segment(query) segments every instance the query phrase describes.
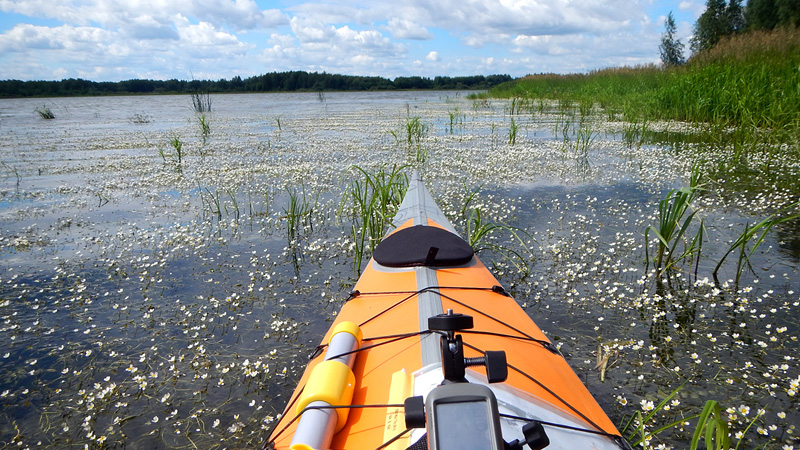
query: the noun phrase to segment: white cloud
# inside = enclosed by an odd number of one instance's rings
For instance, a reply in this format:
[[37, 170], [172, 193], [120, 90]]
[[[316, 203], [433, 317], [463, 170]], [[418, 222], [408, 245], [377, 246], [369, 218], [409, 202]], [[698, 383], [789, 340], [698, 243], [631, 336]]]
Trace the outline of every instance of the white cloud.
[[403, 76], [414, 75], [460, 75], [482, 73], [509, 73], [515, 76], [543, 70], [564, 72], [623, 64], [637, 64], [659, 60], [657, 48], [663, 25], [661, 18], [673, 7], [680, 9], [679, 35], [691, 34], [689, 12], [703, 6], [703, 0], [683, 0], [679, 5], [663, 7], [651, 0], [442, 0], [397, 0], [391, 3], [362, 0], [283, 2], [282, 9], [262, 9], [255, 0], [59, 0], [56, 5], [46, 0], [0, 0], [0, 11], [31, 17], [30, 23], [13, 24], [0, 33], [0, 79], [13, 77], [49, 79], [66, 76], [89, 76], [99, 80], [118, 80], [144, 75], [151, 78], [187, 78], [192, 71], [195, 77], [228, 78], [237, 75], [245, 77], [275, 70], [314, 70], [359, 75]]
[[41, 17], [55, 19], [69, 24], [82, 25], [95, 24], [102, 27], [125, 28], [132, 22], [152, 21], [162, 24], [171, 22], [171, 18], [184, 15], [219, 25], [225, 25], [237, 29], [272, 28], [288, 23], [288, 17], [277, 9], [261, 10], [253, 0], [86, 0], [60, 1], [54, 8], [53, 1], [37, 0], [0, 0], [0, 10], [21, 14], [31, 17]]
[[245, 46], [233, 34], [218, 30], [211, 24], [206, 22], [202, 22], [196, 25], [188, 23], [184, 24], [179, 30], [181, 41], [189, 47], [195, 47], [216, 48], [226, 52], [232, 50], [241, 49]]
[[302, 19], [295, 17], [290, 22], [292, 31], [299, 41], [303, 43], [325, 42], [330, 40], [333, 36], [334, 27], [326, 26], [321, 22], [309, 19]]
[[396, 17], [389, 20], [387, 28], [394, 38], [400, 39], [423, 40], [429, 40], [433, 38], [433, 36], [426, 28], [415, 23], [409, 20], [397, 18]]
[[[214, 24], [226, 24], [238, 29], [271, 28], [288, 23], [288, 17], [278, 10], [272, 9], [262, 11], [253, 0], [196, 0], [187, 2], [186, 9], [182, 8], [175, 12], [186, 11], [188, 15], [192, 15]], [[176, 4], [171, 2], [167, 3]]]
[[25, 52], [29, 50], [62, 50], [81, 53], [98, 49], [102, 49], [107, 46], [106, 42], [113, 41], [110, 33], [102, 29], [89, 27], [75, 27], [68, 25], [57, 27], [49, 27], [19, 24], [7, 33], [0, 35], [0, 52]]

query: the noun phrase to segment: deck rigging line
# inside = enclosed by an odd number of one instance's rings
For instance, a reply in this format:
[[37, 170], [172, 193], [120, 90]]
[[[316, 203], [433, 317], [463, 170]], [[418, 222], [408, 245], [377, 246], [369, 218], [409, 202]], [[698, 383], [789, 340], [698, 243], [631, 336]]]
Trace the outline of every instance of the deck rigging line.
[[[510, 336], [502, 334], [496, 334], [494, 335], [513, 337], [519, 339], [524, 339], [539, 343], [548, 350], [559, 355], [560, 353], [551, 343], [545, 340], [535, 338], [520, 330], [480, 310], [466, 304], [454, 297], [441, 292], [442, 289], [455, 290], [470, 290], [491, 291], [507, 297], [511, 297], [501, 286], [495, 285], [491, 287], [446, 286], [432, 286], [426, 287], [417, 291], [387, 291], [369, 292], [363, 293], [356, 290], [351, 293], [348, 300], [364, 295], [390, 295], [407, 294], [407, 296], [362, 322], [359, 326], [363, 326], [373, 320], [390, 311], [396, 307], [417, 296], [425, 292], [432, 292], [437, 294], [441, 297], [454, 302], [474, 312], [518, 333], [522, 336]], [[481, 333], [477, 331], [471, 331], [466, 330], [464, 332]], [[492, 334], [488, 332], [482, 332], [486, 334]]]
[[[497, 319], [448, 295], [442, 294], [441, 289], [456, 290], [477, 290], [490, 291], [509, 297], [511, 296], [500, 286], [484, 287], [430, 286], [416, 291], [360, 292], [356, 290], [352, 292], [346, 301], [362, 296], [375, 295], [391, 295], [406, 294], [408, 295], [362, 322], [359, 326], [362, 326], [409, 300], [426, 292], [437, 293], [440, 297], [450, 300], [472, 311], [492, 320], [514, 331], [520, 335], [510, 335], [501, 333], [476, 330], [461, 330], [460, 333], [469, 334], [489, 335], [536, 342], [555, 354], [562, 355], [549, 341], [535, 338], [520, 330]], [[607, 432], [584, 414], [545, 385], [529, 374], [511, 364], [507, 363], [508, 367], [539, 386], [596, 429], [595, 430], [548, 422], [540, 422], [545, 425], [569, 429], [576, 431], [602, 435], [619, 439], [619, 435]], [[336, 358], [357, 353], [393, 343], [410, 338], [434, 333], [444, 334], [438, 331], [422, 330], [408, 333], [370, 337], [363, 337], [364, 341], [385, 340], [333, 356]], [[273, 443], [307, 410], [315, 409], [360, 408], [382, 408], [401, 407], [405, 405], [385, 404], [355, 405], [308, 406], [281, 428], [267, 444]], [[297, 394], [289, 403], [284, 411], [284, 415], [288, 412], [301, 396], [305, 386], [301, 386]], [[406, 434], [411, 429], [407, 429], [376, 448], [381, 450]], [[328, 344], [323, 344], [316, 347], [313, 353], [309, 357], [310, 361], [316, 358], [327, 348]], [[500, 416], [522, 421], [531, 421], [535, 419], [504, 414]], [[464, 341], [464, 346], [482, 354], [484, 351]]]

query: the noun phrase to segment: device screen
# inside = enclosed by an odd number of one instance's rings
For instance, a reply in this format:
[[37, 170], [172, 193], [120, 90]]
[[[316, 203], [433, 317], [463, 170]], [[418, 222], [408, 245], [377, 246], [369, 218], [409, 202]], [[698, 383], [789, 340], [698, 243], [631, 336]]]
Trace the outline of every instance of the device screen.
[[469, 401], [467, 402], [455, 402], [439, 403], [435, 404], [436, 414], [437, 440], [439, 450], [478, 450], [491, 449], [494, 445], [490, 431], [488, 406], [485, 401]]

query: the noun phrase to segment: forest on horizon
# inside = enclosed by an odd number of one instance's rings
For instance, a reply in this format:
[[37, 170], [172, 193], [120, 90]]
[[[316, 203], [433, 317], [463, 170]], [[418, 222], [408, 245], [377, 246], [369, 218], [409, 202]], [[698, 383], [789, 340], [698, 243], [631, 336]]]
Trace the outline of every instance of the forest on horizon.
[[123, 95], [209, 93], [293, 92], [356, 91], [383, 90], [485, 90], [504, 82], [513, 80], [510, 75], [484, 75], [454, 77], [442, 76], [431, 78], [417, 76], [407, 77], [398, 77], [393, 80], [381, 77], [356, 76], [297, 71], [269, 73], [243, 79], [237, 76], [230, 79], [210, 80], [157, 80], [135, 79], [116, 82], [98, 82], [81, 79], [66, 79], [58, 81], [38, 81], [0, 80], [0, 98]]

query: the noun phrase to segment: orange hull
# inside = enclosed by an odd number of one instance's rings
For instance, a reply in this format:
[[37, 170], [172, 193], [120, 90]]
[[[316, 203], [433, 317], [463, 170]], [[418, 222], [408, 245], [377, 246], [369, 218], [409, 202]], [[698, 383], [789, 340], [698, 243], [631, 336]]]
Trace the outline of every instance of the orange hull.
[[[474, 317], [474, 328], [461, 333], [465, 346], [465, 357], [480, 356], [485, 350], [505, 350], [509, 375], [506, 382], [488, 385], [498, 397], [502, 414], [504, 406], [514, 415], [543, 421], [551, 442], [549, 448], [628, 448], [613, 424], [560, 354], [551, 347], [548, 339], [513, 298], [505, 294], [498, 282], [477, 257], [472, 257], [464, 265], [431, 267], [424, 264], [410, 267], [387, 267], [372, 259], [356, 284], [353, 297], [345, 303], [322, 343], [329, 343], [333, 329], [340, 323], [347, 321], [357, 324], [363, 334], [361, 349], [353, 354], [352, 371], [355, 381], [350, 404], [368, 406], [350, 409], [345, 423], [339, 425], [328, 447], [332, 449], [406, 448], [418, 438], [420, 433], [405, 432], [402, 407], [385, 405], [403, 403], [403, 399], [412, 395], [424, 395], [442, 380], [439, 358], [439, 335], [427, 331], [427, 317], [449, 310]], [[390, 235], [417, 225], [424, 225], [453, 230], [415, 174]], [[296, 402], [303, 392], [314, 368], [324, 358], [321, 353], [311, 360], [284, 414], [274, 429], [267, 447], [279, 449], [290, 448], [298, 424]], [[503, 420], [503, 436], [506, 441], [521, 437], [513, 420]], [[485, 383], [485, 369], [468, 369], [467, 377], [471, 382]], [[398, 435], [402, 436], [387, 447], [387, 442]]]

